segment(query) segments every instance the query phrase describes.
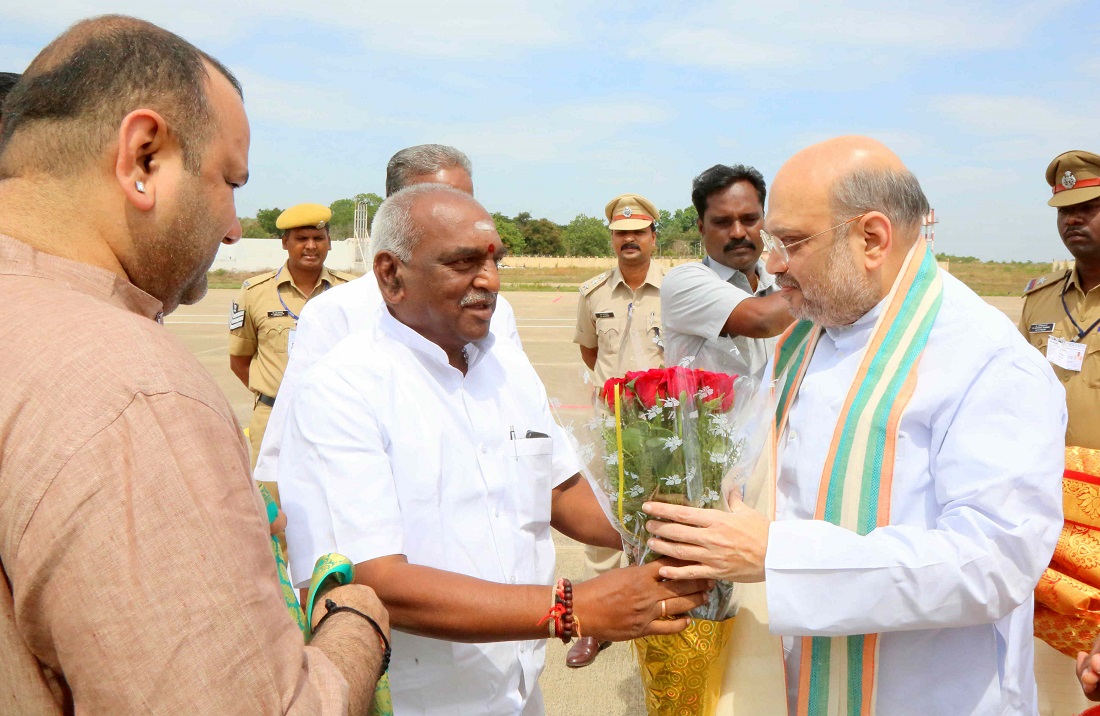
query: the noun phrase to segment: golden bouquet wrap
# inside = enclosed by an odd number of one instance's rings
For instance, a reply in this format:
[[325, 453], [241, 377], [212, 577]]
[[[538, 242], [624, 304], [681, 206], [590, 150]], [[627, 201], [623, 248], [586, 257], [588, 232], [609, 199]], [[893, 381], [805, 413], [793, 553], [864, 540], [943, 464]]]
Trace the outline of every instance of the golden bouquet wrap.
[[721, 693], [726, 662], [721, 657], [732, 630], [733, 620], [713, 621], [696, 619], [686, 630], [678, 634], [645, 636], [634, 640], [646, 701], [647, 712], [651, 716], [701, 716], [715, 713]]
[[1068, 446], [1066, 450], [1066, 464], [1063, 480], [1064, 525], [1051, 562], [1038, 583], [1035, 593], [1035, 635], [1057, 650], [1073, 658], [1080, 651], [1090, 652], [1092, 642], [1100, 631], [1100, 450]]

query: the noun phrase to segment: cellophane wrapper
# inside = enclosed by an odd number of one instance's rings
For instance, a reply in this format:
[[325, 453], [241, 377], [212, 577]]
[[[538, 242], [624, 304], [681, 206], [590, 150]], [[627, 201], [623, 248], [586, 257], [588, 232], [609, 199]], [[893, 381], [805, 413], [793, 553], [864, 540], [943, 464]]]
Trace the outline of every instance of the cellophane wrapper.
[[[631, 563], [646, 563], [661, 556], [647, 548], [649, 517], [641, 510], [644, 502], [655, 501], [729, 511], [727, 498], [734, 489], [743, 494], [767, 440], [772, 399], [755, 378], [677, 366], [632, 372], [609, 380], [596, 390], [594, 418], [587, 424], [588, 448], [582, 448], [582, 457], [587, 459], [589, 477], [611, 521], [623, 538], [624, 548]], [[734, 616], [737, 606], [735, 584], [718, 580], [707, 603], [689, 612], [693, 618], [718, 621]]]

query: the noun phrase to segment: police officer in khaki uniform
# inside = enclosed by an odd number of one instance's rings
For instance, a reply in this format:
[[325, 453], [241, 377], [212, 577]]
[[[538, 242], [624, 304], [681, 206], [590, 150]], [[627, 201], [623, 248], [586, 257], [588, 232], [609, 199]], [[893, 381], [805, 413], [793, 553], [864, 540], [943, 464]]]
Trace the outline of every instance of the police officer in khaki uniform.
[[[579, 345], [583, 361], [593, 371], [600, 386], [608, 379], [633, 371], [663, 366], [663, 349], [660, 340], [660, 286], [664, 271], [652, 263], [651, 258], [656, 246], [655, 222], [659, 212], [651, 202], [637, 194], [625, 194], [612, 199], [605, 208], [611, 234], [611, 243], [618, 262], [617, 267], [592, 278], [581, 286], [574, 342]], [[610, 548], [586, 546], [585, 579], [619, 566], [622, 552]], [[602, 645], [590, 637], [578, 639], [567, 655], [567, 664], [572, 667], [585, 666], [594, 660]]]
[[1067, 445], [1100, 449], [1100, 156], [1086, 151], [1070, 151], [1056, 157], [1047, 168], [1046, 179], [1054, 193], [1047, 205], [1057, 208], [1057, 227], [1063, 242], [1076, 261], [1074, 269], [1052, 273], [1030, 281], [1024, 291], [1025, 301], [1019, 328], [1030, 342], [1047, 356], [1066, 390], [1069, 418], [1066, 440]]
[[300, 312], [308, 300], [331, 287], [354, 279], [355, 275], [326, 269], [323, 265], [331, 246], [327, 225], [331, 217], [330, 208], [315, 204], [301, 204], [284, 210], [275, 223], [282, 232], [282, 246], [288, 253], [288, 260], [280, 269], [247, 279], [231, 309], [229, 349], [231, 369], [256, 396], [249, 432], [253, 468], [293, 345], [295, 329]]

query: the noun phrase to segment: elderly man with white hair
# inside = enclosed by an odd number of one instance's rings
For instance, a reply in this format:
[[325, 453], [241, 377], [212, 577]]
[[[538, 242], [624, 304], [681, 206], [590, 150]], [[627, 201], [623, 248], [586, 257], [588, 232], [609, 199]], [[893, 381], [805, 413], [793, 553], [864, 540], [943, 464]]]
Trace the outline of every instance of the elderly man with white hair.
[[371, 328], [353, 333], [306, 372], [289, 405], [278, 464], [293, 574], [306, 575], [319, 556], [336, 551], [355, 562], [355, 582], [373, 586], [388, 609], [394, 633], [391, 672], [396, 714], [540, 714], [543, 706], [537, 683], [544, 662], [544, 639], [591, 635], [603, 640], [626, 640], [643, 634], [680, 632], [689, 622], [682, 614], [704, 600], [705, 580], [661, 581], [656, 573], [669, 561], [617, 571], [574, 585], [563, 579], [553, 590], [554, 554], [550, 526], [581, 542], [615, 546], [620, 539], [598, 505], [569, 443], [556, 431], [543, 384], [520, 348], [488, 331], [500, 289], [496, 266], [504, 251], [491, 217], [467, 192], [427, 183], [391, 195], [376, 214], [374, 272], [384, 302], [371, 318]]

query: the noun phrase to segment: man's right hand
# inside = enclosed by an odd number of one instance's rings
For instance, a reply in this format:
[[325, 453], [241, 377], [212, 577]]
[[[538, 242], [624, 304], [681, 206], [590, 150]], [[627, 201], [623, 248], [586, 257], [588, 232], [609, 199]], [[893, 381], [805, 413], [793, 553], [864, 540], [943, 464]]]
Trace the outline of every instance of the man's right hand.
[[[651, 634], [675, 634], [686, 628], [692, 621], [682, 614], [705, 603], [707, 593], [714, 583], [708, 580], [663, 581], [657, 571], [663, 566], [681, 566], [681, 562], [666, 557], [648, 564], [613, 570], [573, 586], [573, 613], [580, 621], [581, 633], [601, 641], [623, 641]], [[662, 618], [662, 600], [665, 614], [673, 619]]]
[[1100, 701], [1100, 689], [1098, 685], [1100, 681], [1100, 635], [1093, 643], [1091, 653], [1079, 652], [1076, 661], [1076, 674], [1085, 696], [1092, 701]]

